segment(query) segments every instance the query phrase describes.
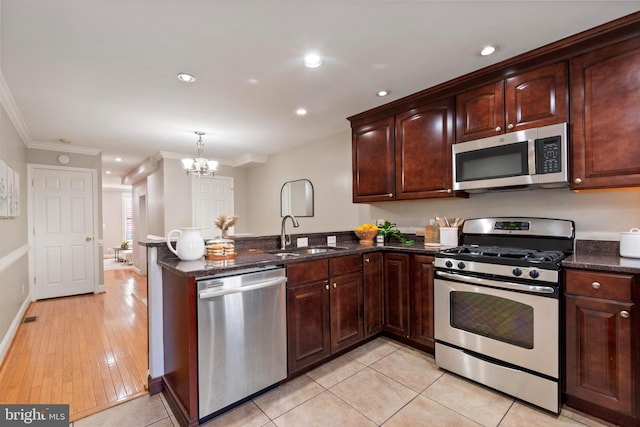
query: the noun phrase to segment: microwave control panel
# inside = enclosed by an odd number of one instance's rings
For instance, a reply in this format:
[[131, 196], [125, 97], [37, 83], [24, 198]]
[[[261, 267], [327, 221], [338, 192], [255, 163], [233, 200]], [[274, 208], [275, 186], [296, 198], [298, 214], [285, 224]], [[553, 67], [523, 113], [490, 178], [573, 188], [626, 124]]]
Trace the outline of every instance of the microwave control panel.
[[562, 172], [561, 136], [552, 136], [554, 137], [543, 138], [535, 140], [536, 160], [536, 170], [537, 174], [545, 174]]

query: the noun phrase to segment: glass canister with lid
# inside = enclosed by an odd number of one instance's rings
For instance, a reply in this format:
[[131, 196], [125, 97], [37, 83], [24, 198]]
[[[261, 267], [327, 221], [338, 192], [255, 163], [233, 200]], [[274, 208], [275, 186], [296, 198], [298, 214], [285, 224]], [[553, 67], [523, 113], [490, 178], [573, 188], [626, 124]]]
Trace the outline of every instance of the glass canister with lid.
[[235, 258], [237, 255], [235, 249], [235, 242], [231, 239], [219, 237], [214, 239], [208, 240], [206, 243], [206, 259], [216, 260], [231, 259]]

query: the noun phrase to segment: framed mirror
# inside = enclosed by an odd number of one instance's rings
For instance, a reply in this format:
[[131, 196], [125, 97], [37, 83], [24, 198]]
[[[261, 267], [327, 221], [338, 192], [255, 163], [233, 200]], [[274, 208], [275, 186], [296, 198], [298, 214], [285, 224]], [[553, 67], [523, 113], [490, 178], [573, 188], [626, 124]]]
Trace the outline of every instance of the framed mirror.
[[293, 215], [296, 217], [310, 217], [314, 216], [314, 202], [313, 185], [309, 180], [305, 179], [285, 182], [281, 190], [281, 217], [288, 215]]

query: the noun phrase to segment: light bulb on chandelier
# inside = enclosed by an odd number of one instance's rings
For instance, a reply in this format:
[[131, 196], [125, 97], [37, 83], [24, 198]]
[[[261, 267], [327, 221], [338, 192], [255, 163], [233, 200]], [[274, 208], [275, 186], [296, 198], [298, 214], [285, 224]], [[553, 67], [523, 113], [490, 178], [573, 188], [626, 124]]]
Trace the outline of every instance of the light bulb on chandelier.
[[209, 160], [203, 156], [203, 152], [204, 144], [202, 140], [202, 137], [206, 132], [196, 131], [195, 134], [198, 135], [198, 140], [196, 144], [197, 148], [197, 156], [195, 159], [191, 158], [186, 158], [181, 160], [184, 168], [188, 175], [201, 176], [214, 176], [215, 171], [217, 170], [218, 162], [213, 160]]

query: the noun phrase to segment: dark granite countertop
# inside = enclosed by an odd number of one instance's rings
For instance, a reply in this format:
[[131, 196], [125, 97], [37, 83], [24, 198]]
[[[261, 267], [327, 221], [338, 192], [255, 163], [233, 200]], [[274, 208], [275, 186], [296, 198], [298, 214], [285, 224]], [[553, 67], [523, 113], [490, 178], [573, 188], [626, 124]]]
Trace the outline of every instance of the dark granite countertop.
[[571, 256], [562, 261], [562, 266], [566, 268], [588, 269], [613, 272], [623, 273], [640, 274], [640, 259], [626, 258], [615, 255], [585, 254], [578, 253]]
[[194, 261], [181, 261], [176, 258], [167, 258], [157, 261], [161, 266], [168, 270], [185, 277], [199, 277], [249, 269], [273, 266], [280, 266], [317, 259], [379, 251], [390, 252], [388, 251], [430, 255], [434, 255], [440, 248], [426, 248], [421, 241], [410, 246], [405, 246], [398, 243], [381, 246], [363, 246], [355, 242], [339, 242], [337, 246], [339, 249], [317, 254], [301, 254], [297, 256], [280, 257], [268, 251], [262, 250], [254, 250], [246, 252], [240, 252], [236, 258], [231, 260], [208, 260], [204, 258]]
[[575, 250], [573, 255], [563, 260], [562, 266], [566, 268], [588, 269], [622, 273], [640, 274], [640, 259], [619, 257], [619, 241], [577, 240]]

